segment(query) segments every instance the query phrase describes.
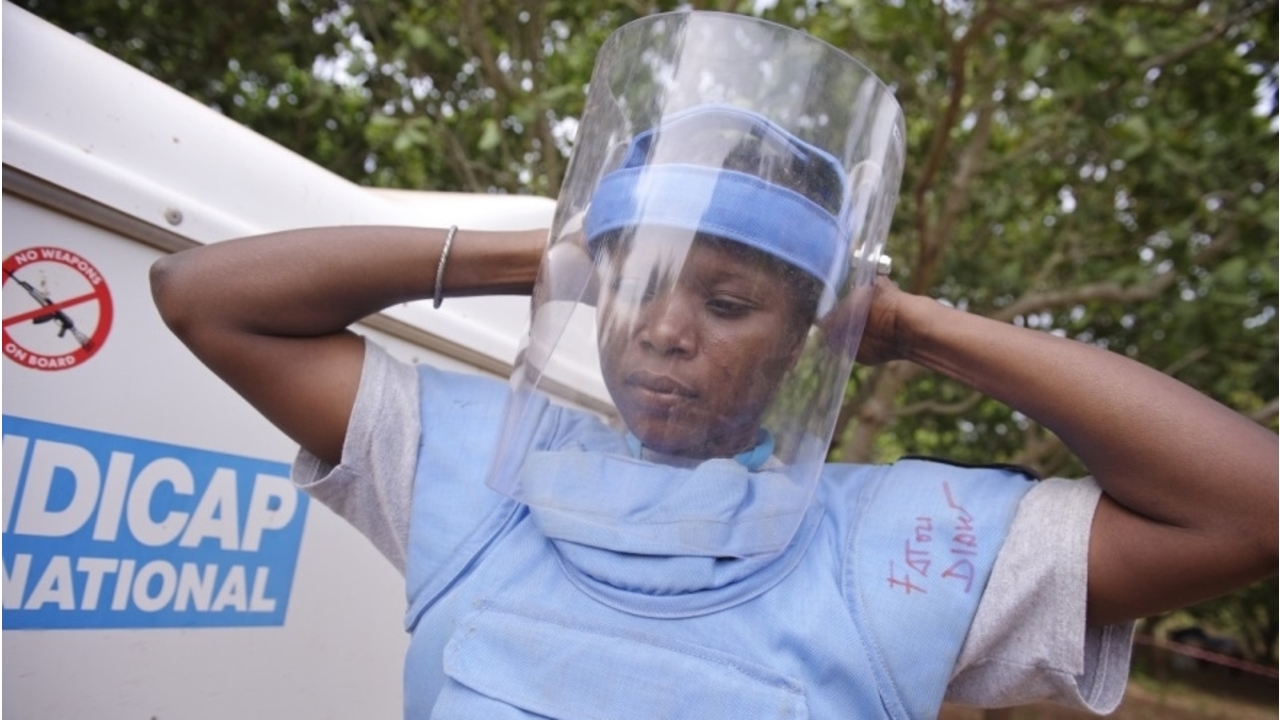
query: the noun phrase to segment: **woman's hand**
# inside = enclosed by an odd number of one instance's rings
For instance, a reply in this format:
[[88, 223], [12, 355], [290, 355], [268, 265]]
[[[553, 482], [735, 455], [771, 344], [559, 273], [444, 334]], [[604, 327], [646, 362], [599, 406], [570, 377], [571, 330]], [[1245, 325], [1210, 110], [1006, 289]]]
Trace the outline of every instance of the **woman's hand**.
[[[873, 286], [854, 289], [818, 323], [831, 350], [844, 353], [856, 352], [856, 362], [865, 365], [876, 365], [907, 358], [907, 322], [904, 316], [904, 307], [911, 298], [886, 277], [879, 276]], [[859, 315], [868, 300], [870, 304], [863, 319]]]
[[907, 358], [909, 349], [906, 345], [909, 325], [905, 317], [904, 307], [909, 296], [887, 277], [879, 276], [871, 289], [872, 297], [856, 358], [857, 362], [866, 365], [876, 365]]

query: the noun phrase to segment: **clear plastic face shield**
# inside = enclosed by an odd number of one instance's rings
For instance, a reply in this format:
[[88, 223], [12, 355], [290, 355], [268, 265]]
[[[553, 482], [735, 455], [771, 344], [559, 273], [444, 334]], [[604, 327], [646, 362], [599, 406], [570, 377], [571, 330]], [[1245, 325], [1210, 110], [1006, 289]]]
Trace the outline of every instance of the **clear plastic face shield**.
[[[857, 348], [901, 176], [904, 147], [902, 112], [884, 84], [853, 58], [803, 33], [744, 16], [682, 12], [642, 19], [617, 30], [601, 49], [537, 287], [531, 329], [517, 364], [489, 486], [527, 505], [547, 536], [633, 554], [747, 557], [776, 554], [786, 547], [804, 517], [819, 478]], [[602, 378], [612, 409], [600, 423], [558, 409], [547, 397], [562, 367], [585, 367]], [[591, 329], [595, 346], [564, 341], [583, 326]]]

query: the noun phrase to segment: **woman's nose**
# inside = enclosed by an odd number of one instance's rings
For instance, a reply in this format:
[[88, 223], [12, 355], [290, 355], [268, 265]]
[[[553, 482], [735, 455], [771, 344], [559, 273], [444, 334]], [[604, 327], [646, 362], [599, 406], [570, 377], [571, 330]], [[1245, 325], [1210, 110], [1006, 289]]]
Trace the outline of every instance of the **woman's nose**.
[[690, 356], [696, 351], [696, 319], [690, 299], [677, 290], [660, 294], [647, 302], [642, 309], [637, 337], [643, 348], [663, 355]]

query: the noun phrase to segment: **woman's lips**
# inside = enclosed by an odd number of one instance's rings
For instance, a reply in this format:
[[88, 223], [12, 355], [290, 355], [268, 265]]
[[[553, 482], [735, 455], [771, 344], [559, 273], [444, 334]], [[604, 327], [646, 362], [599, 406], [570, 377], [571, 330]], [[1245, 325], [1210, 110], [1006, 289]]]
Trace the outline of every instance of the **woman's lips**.
[[662, 405], [670, 405], [678, 402], [698, 398], [698, 393], [687, 385], [668, 375], [646, 371], [637, 371], [626, 375], [625, 384], [641, 399], [647, 402]]

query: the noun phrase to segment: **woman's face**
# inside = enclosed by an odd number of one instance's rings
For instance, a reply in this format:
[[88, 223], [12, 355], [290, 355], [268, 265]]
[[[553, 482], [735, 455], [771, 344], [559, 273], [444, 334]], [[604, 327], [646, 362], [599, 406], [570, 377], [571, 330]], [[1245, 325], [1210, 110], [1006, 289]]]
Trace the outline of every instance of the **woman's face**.
[[647, 448], [671, 455], [702, 458], [731, 456], [755, 446], [761, 415], [772, 399], [784, 374], [793, 366], [801, 350], [808, 324], [799, 320], [794, 295], [769, 267], [721, 242], [658, 237], [664, 230], [643, 230], [624, 249], [615, 250], [602, 279], [598, 332], [604, 380], [627, 426]]

